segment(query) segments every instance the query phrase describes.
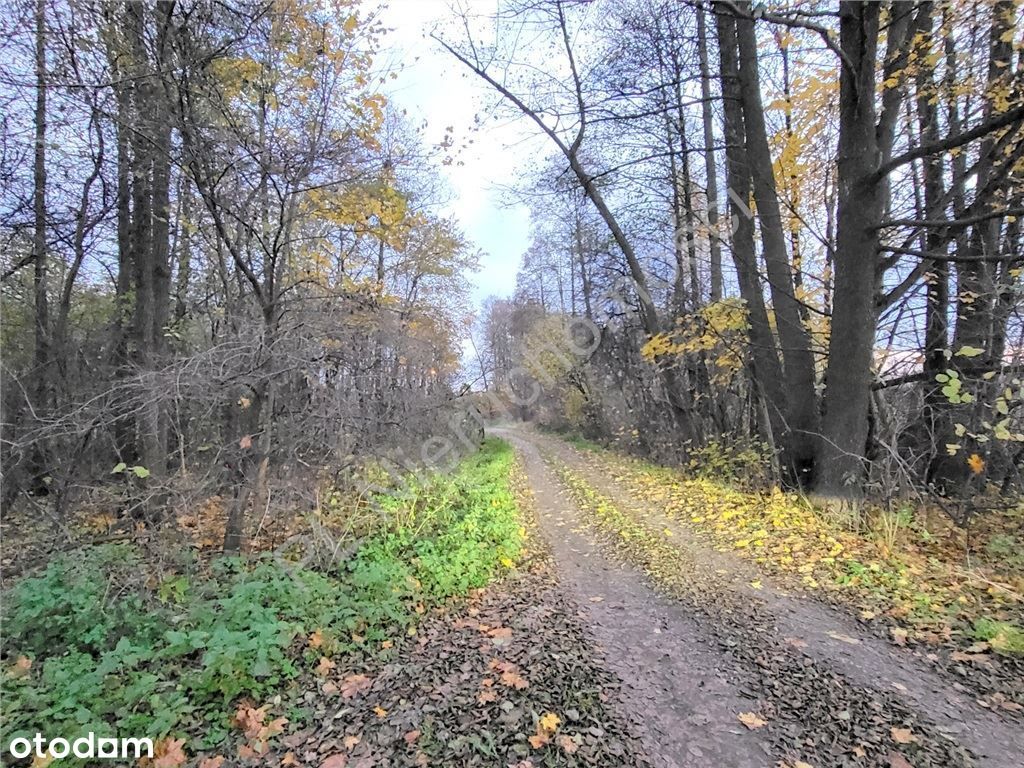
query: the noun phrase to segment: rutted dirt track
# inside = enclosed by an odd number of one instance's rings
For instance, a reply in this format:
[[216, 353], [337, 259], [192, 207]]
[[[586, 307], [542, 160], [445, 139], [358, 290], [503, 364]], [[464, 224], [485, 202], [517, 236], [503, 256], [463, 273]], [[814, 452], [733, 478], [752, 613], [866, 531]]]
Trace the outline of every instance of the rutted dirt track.
[[[560, 441], [525, 430], [498, 431], [516, 447], [532, 487], [542, 535], [550, 542], [559, 576], [579, 604], [590, 635], [623, 685], [619, 707], [632, 721], [653, 764], [663, 766], [854, 766], [879, 765], [893, 768], [970, 765], [1015, 768], [1024, 767], [1024, 728], [1017, 722], [1005, 720], [984, 709], [907, 652], [863, 631], [850, 617], [816, 601], [775, 588], [749, 564], [710, 549], [603, 472], [596, 461]], [[658, 567], [621, 554], [601, 531], [572, 485], [580, 484], [654, 531], [671, 531], [673, 572], [667, 582], [649, 577]], [[756, 712], [768, 725], [747, 730], [737, 715]], [[750, 588], [754, 577], [765, 582], [761, 590]]]

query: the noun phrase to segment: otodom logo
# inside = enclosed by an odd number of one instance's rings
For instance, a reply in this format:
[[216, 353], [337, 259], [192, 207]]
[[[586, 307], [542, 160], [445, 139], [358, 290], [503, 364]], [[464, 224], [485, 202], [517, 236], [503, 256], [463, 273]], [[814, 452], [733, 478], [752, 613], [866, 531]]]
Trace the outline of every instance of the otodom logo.
[[81, 737], [70, 741], [60, 737], [49, 739], [37, 732], [31, 740], [26, 737], [18, 737], [11, 740], [8, 751], [15, 759], [25, 759], [30, 757], [62, 759], [72, 756], [83, 759], [138, 759], [142, 757], [153, 757], [153, 741], [148, 738], [123, 738], [97, 737], [92, 731]]

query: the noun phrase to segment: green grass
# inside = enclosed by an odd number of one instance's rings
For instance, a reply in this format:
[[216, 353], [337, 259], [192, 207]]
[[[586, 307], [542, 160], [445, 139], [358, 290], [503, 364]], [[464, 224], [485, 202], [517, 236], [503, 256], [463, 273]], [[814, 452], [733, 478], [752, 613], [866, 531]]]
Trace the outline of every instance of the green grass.
[[[327, 654], [338, 658], [404, 635], [426, 608], [484, 585], [519, 556], [523, 535], [510, 483], [512, 452], [506, 444], [492, 440], [449, 475], [412, 480], [400, 497], [380, 497], [381, 523], [349, 559], [317, 572], [269, 557], [225, 558], [204, 569], [184, 556], [170, 572], [148, 568], [140, 550], [128, 544], [109, 544], [54, 559], [41, 574], [19, 581], [4, 598], [2, 748], [17, 736], [41, 732], [71, 739], [81, 734], [161, 737], [189, 732], [193, 746], [212, 747], [227, 735], [234, 704], [244, 696], [258, 703], [299, 691], [298, 679]], [[297, 705], [286, 712], [294, 724], [308, 715]], [[310, 648], [306, 638], [317, 630], [324, 639], [320, 648]]]

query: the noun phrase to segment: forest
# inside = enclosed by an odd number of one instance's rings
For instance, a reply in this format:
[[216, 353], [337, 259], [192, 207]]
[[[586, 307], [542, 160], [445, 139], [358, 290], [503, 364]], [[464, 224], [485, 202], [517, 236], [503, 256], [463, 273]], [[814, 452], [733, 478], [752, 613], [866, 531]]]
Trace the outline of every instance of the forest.
[[[1018, 0], [769, 0], [391, 0], [9, 0], [0, 10], [0, 761], [14, 765], [266, 766], [781, 766], [785, 768], [1020, 766], [1024, 747], [1024, 5]], [[498, 243], [519, 210], [528, 220], [521, 242]], [[482, 202], [459, 187], [468, 174], [487, 194]]]

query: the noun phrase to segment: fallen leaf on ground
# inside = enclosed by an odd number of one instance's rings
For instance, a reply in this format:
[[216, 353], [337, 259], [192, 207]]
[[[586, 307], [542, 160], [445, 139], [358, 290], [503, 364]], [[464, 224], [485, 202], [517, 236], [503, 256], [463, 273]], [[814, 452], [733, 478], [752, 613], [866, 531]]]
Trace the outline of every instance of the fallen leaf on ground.
[[556, 742], [561, 749], [567, 754], [573, 754], [578, 751], [579, 747], [576, 743], [572, 736], [562, 734], [556, 738]]
[[365, 675], [359, 674], [348, 676], [343, 680], [340, 689], [342, 697], [348, 699], [356, 696], [369, 689], [372, 684], [372, 679]]
[[540, 717], [539, 724], [542, 729], [548, 732], [554, 732], [558, 727], [562, 720], [554, 713], [549, 712]]
[[950, 657], [953, 661], [964, 662], [983, 662], [988, 661], [989, 658], [987, 654], [979, 653], [970, 653], [959, 651], [954, 651]]
[[762, 582], [759, 580], [754, 580], [749, 583], [753, 589], [759, 590], [763, 588]]
[[307, 641], [310, 648], [318, 648], [322, 646], [324, 640], [322, 631], [319, 628], [310, 634]]
[[172, 739], [168, 738], [159, 740], [155, 743], [153, 749], [154, 759], [151, 764], [153, 768], [177, 768], [185, 763], [187, 758], [183, 750], [185, 739]]
[[315, 670], [317, 675], [324, 676], [329, 674], [337, 665], [327, 657], [321, 657], [321, 658]]
[[529, 683], [516, 671], [507, 671], [502, 673], [501, 678], [500, 678], [503, 685], [514, 688], [519, 690], [523, 690], [529, 687]]
[[421, 734], [420, 730], [413, 730], [404, 734], [404, 739], [407, 745], [411, 745], [418, 739]]
[[756, 714], [751, 712], [739, 713], [737, 717], [747, 728], [752, 730], [760, 728], [767, 725], [767, 721], [764, 720]]
[[342, 753], [338, 753], [328, 757], [321, 762], [320, 768], [345, 768], [348, 760], [346, 755]]
[[796, 648], [802, 649], [808, 647], [808, 643], [799, 638], [793, 637], [789, 637], [784, 640], [790, 645]]
[[249, 739], [257, 738], [264, 721], [268, 706], [258, 708], [254, 707], [249, 704], [244, 703], [240, 704], [233, 717], [233, 722], [244, 734]]
[[238, 758], [245, 760], [255, 759], [259, 757], [258, 753], [253, 748], [247, 744], [240, 744], [237, 748], [236, 754]]
[[375, 706], [373, 710], [375, 714], [376, 714], [378, 718], [384, 718], [389, 711], [379, 706]]
[[534, 749], [540, 749], [549, 743], [549, 737], [543, 733], [539, 732], [527, 738], [530, 744]]
[[289, 768], [293, 766], [299, 766], [300, 764], [293, 752], [287, 752], [283, 757], [280, 764], [283, 768]]
[[346, 749], [350, 750], [360, 743], [362, 737], [358, 735], [349, 735], [344, 738], [343, 743]]
[[891, 752], [888, 754], [889, 768], [915, 768], [902, 754], [895, 752]]
[[890, 733], [894, 741], [900, 744], [908, 744], [917, 740], [910, 728], [900, 728], [892, 727]]
[[199, 764], [199, 768], [222, 768], [225, 761], [225, 757], [217, 755], [219, 756], [205, 757]]
[[10, 669], [10, 673], [11, 677], [18, 678], [22, 677], [28, 674], [32, 665], [32, 660], [26, 656], [22, 655], [17, 658], [15, 663]]
[[845, 634], [833, 631], [827, 633], [830, 638], [849, 644], [859, 644], [860, 640]]

